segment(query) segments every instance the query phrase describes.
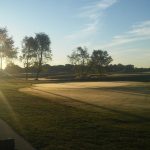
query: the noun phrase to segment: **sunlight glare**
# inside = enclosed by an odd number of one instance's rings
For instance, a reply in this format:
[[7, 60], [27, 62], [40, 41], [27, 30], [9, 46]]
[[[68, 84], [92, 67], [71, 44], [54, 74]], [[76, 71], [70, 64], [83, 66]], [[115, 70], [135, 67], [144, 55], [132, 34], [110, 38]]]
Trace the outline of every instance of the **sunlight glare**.
[[17, 117], [17, 116], [11, 105], [9, 103], [6, 97], [3, 93], [4, 92], [0, 91], [0, 99], [6, 107], [10, 114], [13, 120], [18, 124], [20, 129], [22, 128], [21, 125], [21, 124], [18, 118]]

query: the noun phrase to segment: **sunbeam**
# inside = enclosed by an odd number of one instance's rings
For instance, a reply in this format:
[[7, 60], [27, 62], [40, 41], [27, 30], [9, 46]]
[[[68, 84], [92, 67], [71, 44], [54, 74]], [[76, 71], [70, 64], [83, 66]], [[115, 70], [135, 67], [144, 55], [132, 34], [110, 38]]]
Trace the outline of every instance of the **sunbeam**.
[[22, 126], [19, 119], [16, 114], [14, 110], [13, 109], [13, 108], [10, 104], [6, 97], [0, 89], [0, 99], [5, 106], [9, 113], [12, 119], [13, 120], [18, 124], [20, 129], [22, 129]]

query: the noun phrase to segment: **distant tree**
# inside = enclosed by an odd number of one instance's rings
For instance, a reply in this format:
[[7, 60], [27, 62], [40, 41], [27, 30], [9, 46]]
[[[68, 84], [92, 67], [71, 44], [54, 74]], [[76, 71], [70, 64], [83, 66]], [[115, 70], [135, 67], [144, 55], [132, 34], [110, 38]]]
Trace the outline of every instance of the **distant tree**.
[[42, 69], [42, 65], [48, 61], [52, 59], [52, 54], [50, 46], [51, 42], [49, 36], [47, 34], [43, 33], [37, 33], [35, 39], [37, 45], [36, 52], [36, 60], [35, 64], [37, 67], [36, 81], [37, 79], [38, 81], [39, 75]]
[[125, 68], [126, 72], [133, 72], [134, 70], [134, 65], [128, 64], [130, 65], [126, 65], [126, 70]]
[[11, 63], [7, 64], [7, 65], [5, 69], [6, 72], [9, 73], [19, 73], [23, 72], [23, 68], [19, 67], [21, 66], [15, 65], [14, 63]]
[[48, 73], [51, 68], [52, 67], [48, 64], [44, 64], [42, 67], [42, 72], [46, 74], [47, 73]]
[[99, 50], [94, 50], [91, 56], [91, 60], [90, 64], [95, 68], [96, 68], [99, 73], [102, 73], [103, 72], [103, 68], [109, 65], [113, 60], [111, 56], [110, 57], [107, 51]]
[[83, 75], [87, 73], [86, 72], [85, 66], [87, 66], [89, 59], [89, 55], [86, 47], [82, 48], [83, 47], [77, 47], [77, 49], [73, 51], [71, 55], [68, 56], [70, 63], [74, 65], [76, 70], [79, 74], [79, 75]]
[[25, 68], [26, 72], [26, 80], [28, 79], [29, 67], [31, 66], [33, 62], [35, 57], [36, 57], [36, 53], [35, 53], [37, 46], [35, 39], [33, 37], [29, 37], [25, 36], [22, 42], [22, 55], [20, 57], [21, 61], [25, 62], [24, 63]]
[[113, 72], [134, 72], [136, 68], [135, 69], [134, 65], [128, 64], [130, 65], [116, 64], [111, 65], [113, 64], [110, 65], [107, 67], [108, 71]]
[[72, 54], [67, 56], [69, 59], [69, 61], [71, 64], [77, 66], [75, 65], [79, 65], [79, 57], [77, 51], [73, 51]]
[[14, 42], [11, 36], [10, 38], [8, 35], [8, 32], [6, 28], [0, 28], [0, 60], [1, 64], [0, 68], [2, 71], [3, 61], [5, 57], [6, 59], [4, 60], [16, 58], [17, 56], [17, 50], [14, 46]]

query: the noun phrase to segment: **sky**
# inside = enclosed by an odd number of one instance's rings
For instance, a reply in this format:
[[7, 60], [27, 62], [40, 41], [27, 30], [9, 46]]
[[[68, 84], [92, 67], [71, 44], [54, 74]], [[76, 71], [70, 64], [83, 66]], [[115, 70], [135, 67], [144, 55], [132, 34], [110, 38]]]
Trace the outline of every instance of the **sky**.
[[137, 67], [150, 67], [150, 0], [0, 0], [0, 27], [8, 27], [9, 35], [13, 37], [16, 46], [21, 50], [21, 42], [25, 35], [34, 37], [35, 33], [44, 32], [49, 35], [52, 43], [51, 46], [53, 57], [53, 61], [49, 64], [56, 65], [69, 63], [67, 57], [76, 47], [81, 46], [86, 46], [90, 54], [91, 54], [93, 50], [101, 49], [102, 50], [107, 50], [114, 60], [113, 63], [121, 63], [126, 65], [129, 64], [133, 64]]

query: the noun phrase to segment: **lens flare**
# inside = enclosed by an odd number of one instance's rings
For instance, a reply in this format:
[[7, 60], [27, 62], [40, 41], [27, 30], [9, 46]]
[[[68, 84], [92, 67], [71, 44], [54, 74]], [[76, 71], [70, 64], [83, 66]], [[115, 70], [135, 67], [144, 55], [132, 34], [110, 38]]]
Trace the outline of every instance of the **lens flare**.
[[18, 124], [20, 129], [22, 129], [22, 128], [21, 124], [14, 110], [13, 109], [13, 108], [10, 104], [6, 97], [3, 93], [4, 92], [0, 91], [0, 99], [6, 108], [11, 117], [12, 120], [14, 120], [14, 122]]

